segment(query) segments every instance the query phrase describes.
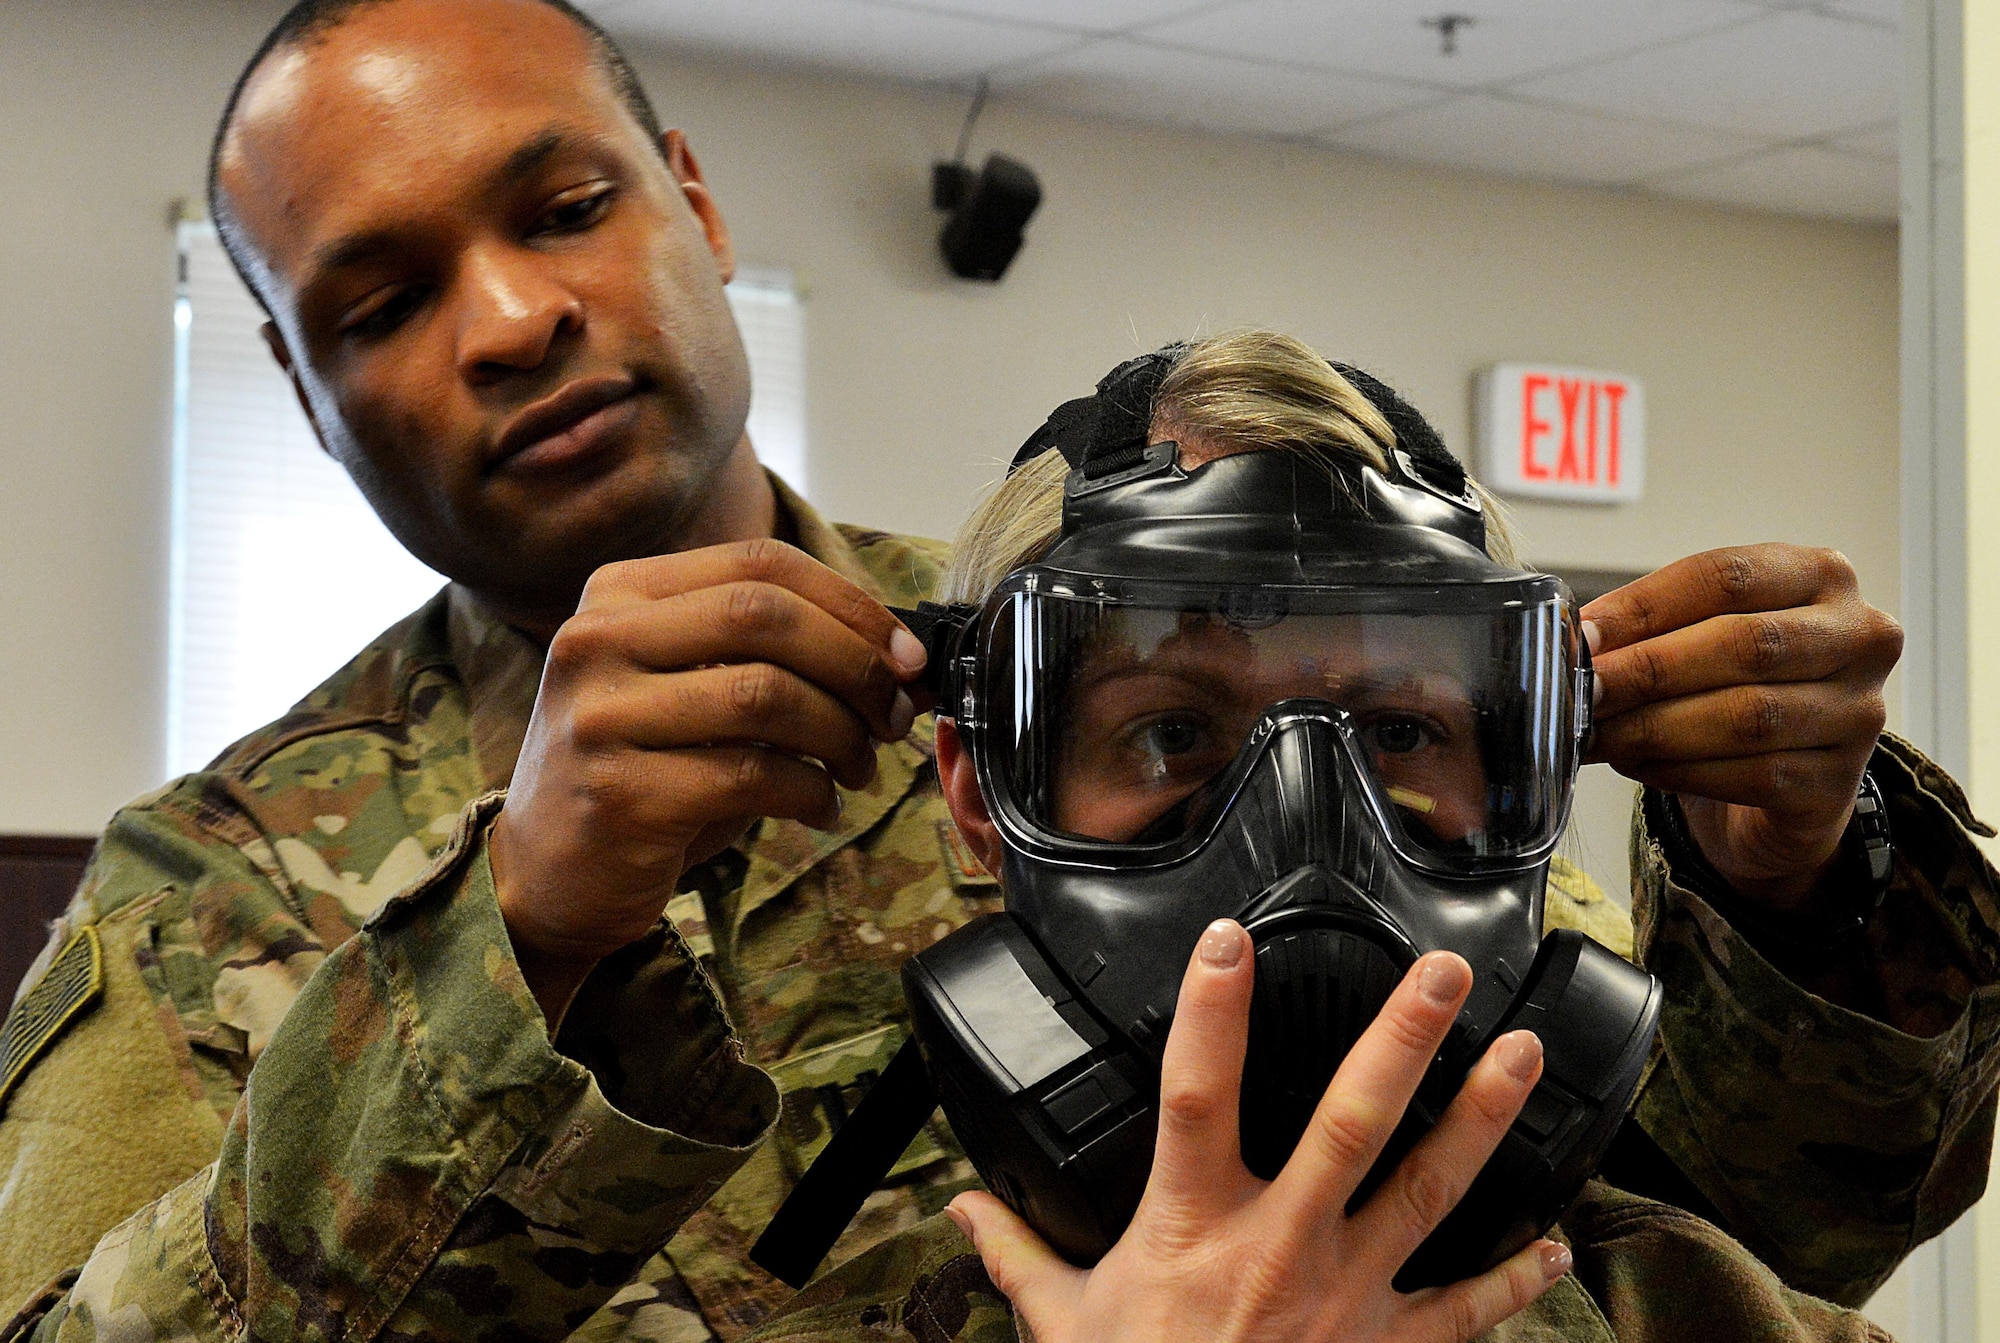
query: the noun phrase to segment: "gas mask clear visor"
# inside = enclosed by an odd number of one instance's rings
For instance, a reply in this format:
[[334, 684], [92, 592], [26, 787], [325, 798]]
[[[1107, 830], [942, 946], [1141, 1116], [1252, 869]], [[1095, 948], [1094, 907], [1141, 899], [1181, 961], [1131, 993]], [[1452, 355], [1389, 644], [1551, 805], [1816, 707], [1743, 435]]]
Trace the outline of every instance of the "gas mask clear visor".
[[1471, 876], [1525, 867], [1547, 858], [1566, 820], [1589, 676], [1572, 600], [1559, 580], [1541, 574], [1417, 586], [1360, 582], [1294, 586], [1105, 578], [1032, 565], [1011, 575], [984, 606], [971, 665], [981, 783], [995, 818], [1015, 846], [1047, 856], [1120, 867], [1171, 863], [1204, 844], [1286, 712], [1312, 705], [1332, 718], [1360, 772], [1382, 832], [1406, 862], [1442, 876]]

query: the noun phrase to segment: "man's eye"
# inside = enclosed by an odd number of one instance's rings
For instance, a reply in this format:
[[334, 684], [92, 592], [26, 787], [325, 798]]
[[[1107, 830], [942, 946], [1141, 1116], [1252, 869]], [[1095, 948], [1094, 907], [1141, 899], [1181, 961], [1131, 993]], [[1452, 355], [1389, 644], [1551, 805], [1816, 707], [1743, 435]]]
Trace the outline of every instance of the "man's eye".
[[1386, 754], [1406, 754], [1414, 752], [1426, 744], [1429, 735], [1424, 724], [1413, 718], [1384, 718], [1373, 724], [1371, 730], [1376, 746]]
[[608, 210], [616, 193], [613, 188], [606, 186], [582, 195], [559, 201], [543, 215], [536, 232], [552, 234], [572, 233], [587, 229], [598, 221]]
[[403, 325], [422, 303], [428, 292], [421, 286], [406, 286], [392, 291], [373, 306], [367, 307], [341, 327], [342, 334], [367, 340], [387, 336]]

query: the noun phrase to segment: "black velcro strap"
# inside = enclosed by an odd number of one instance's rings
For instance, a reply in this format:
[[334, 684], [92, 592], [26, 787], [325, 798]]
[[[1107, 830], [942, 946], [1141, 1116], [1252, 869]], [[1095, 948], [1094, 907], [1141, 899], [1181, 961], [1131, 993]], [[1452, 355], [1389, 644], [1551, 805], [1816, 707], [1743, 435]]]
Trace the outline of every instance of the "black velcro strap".
[[1018, 450], [1008, 469], [1010, 475], [1052, 448], [1059, 451], [1072, 468], [1079, 466], [1089, 449], [1098, 423], [1099, 405], [1096, 395], [1071, 400], [1060, 405]]
[[1086, 480], [1098, 480], [1139, 465], [1149, 441], [1155, 397], [1167, 374], [1187, 347], [1178, 344], [1123, 362], [1100, 381], [1096, 398], [1100, 411], [1082, 468]]
[[1426, 480], [1449, 495], [1462, 494], [1466, 485], [1465, 467], [1450, 451], [1436, 430], [1420, 413], [1389, 386], [1363, 370], [1335, 361], [1328, 361], [1331, 367], [1351, 383], [1381, 412], [1395, 434], [1398, 446], [1411, 458]]
[[1087, 479], [1096, 480], [1139, 465], [1148, 446], [1154, 400], [1161, 384], [1187, 347], [1177, 343], [1121, 363], [1101, 380], [1094, 395], [1062, 403], [1018, 451], [1009, 468], [1010, 475], [1052, 448], [1060, 451], [1073, 470], [1081, 469]]
[[773, 1217], [750, 1252], [751, 1260], [794, 1289], [803, 1287], [857, 1213], [865, 1200], [880, 1184], [938, 1106], [939, 1098], [914, 1039], [906, 1040], [875, 1083], [833, 1135]]

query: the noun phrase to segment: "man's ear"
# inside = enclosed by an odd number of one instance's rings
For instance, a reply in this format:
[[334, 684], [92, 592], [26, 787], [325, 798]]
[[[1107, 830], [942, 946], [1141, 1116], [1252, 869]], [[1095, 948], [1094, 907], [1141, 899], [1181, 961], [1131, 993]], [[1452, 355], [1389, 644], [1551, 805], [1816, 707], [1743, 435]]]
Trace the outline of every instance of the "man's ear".
[[302, 383], [296, 364], [287, 344], [274, 322], [267, 320], [260, 326], [260, 334], [276, 362], [288, 379], [298, 402], [314, 433], [315, 438], [324, 453], [333, 456]]
[[937, 721], [936, 752], [941, 789], [955, 824], [970, 849], [988, 871], [997, 875], [1001, 871], [1002, 846], [978, 784], [976, 769], [958, 734], [955, 721], [941, 718]]
[[703, 229], [709, 246], [716, 259], [723, 282], [728, 283], [734, 276], [736, 263], [730, 234], [712, 194], [706, 186], [697, 160], [681, 130], [664, 131], [661, 141], [669, 169], [679, 185], [686, 200]]

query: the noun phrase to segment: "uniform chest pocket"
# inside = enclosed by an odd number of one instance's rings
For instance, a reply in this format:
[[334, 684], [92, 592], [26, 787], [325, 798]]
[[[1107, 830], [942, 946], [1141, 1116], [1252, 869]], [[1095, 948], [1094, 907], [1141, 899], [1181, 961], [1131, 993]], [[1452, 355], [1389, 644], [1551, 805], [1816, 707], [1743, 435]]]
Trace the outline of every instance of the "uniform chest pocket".
[[[893, 1024], [795, 1054], [767, 1068], [782, 1091], [782, 1108], [775, 1143], [793, 1181], [802, 1176], [884, 1070], [907, 1036], [903, 1027]], [[934, 1114], [889, 1172], [892, 1181], [961, 1156], [940, 1114]]]

